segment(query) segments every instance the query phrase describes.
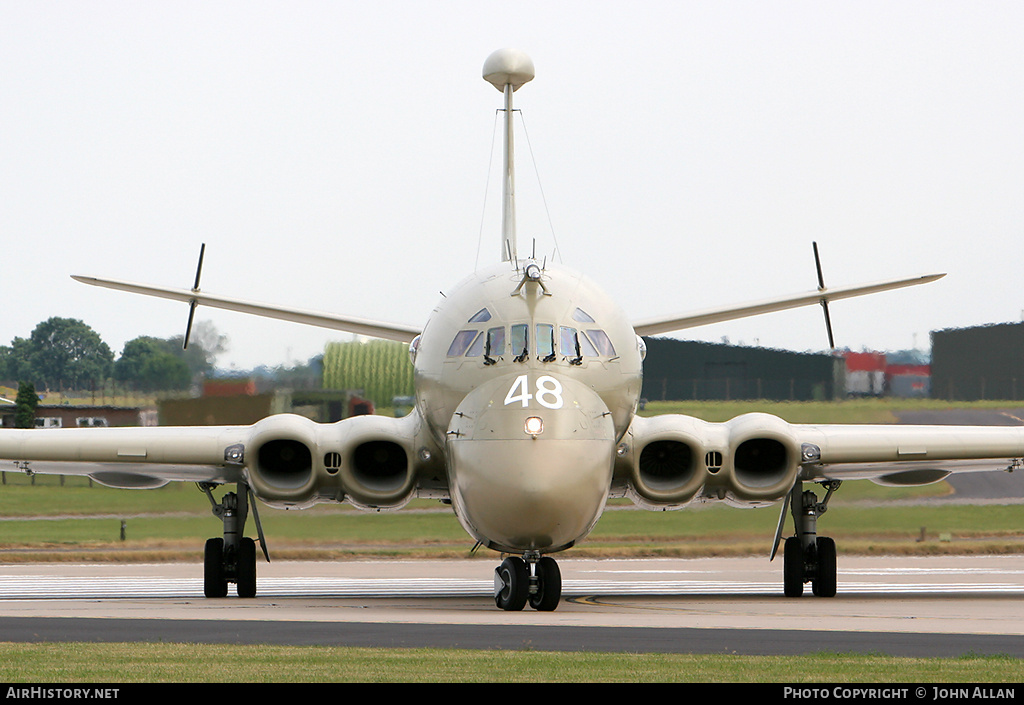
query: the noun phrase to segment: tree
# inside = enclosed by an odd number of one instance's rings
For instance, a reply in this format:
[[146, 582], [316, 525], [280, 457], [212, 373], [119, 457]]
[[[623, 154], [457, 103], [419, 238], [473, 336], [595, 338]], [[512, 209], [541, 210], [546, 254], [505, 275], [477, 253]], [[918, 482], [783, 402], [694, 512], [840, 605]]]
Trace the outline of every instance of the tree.
[[32, 351], [31, 342], [26, 338], [14, 337], [10, 347], [0, 347], [0, 379], [12, 381], [28, 379], [33, 381], [36, 377], [31, 359]]
[[36, 326], [29, 339], [29, 360], [36, 383], [42, 382], [49, 387], [84, 388], [92, 381], [106, 379], [110, 374], [113, 363], [113, 354], [108, 346], [92, 328], [80, 320], [52, 317]]
[[20, 382], [18, 393], [16, 399], [15, 424], [16, 428], [33, 428], [35, 424], [36, 409], [39, 401], [33, 384], [29, 382]]
[[193, 376], [207, 375], [213, 370], [216, 357], [227, 350], [227, 336], [220, 334], [211, 321], [197, 321], [193, 327], [191, 334], [188, 349], [183, 348], [184, 335], [178, 335], [168, 339], [174, 354], [185, 362]]
[[120, 357], [114, 364], [114, 377], [119, 381], [132, 384], [143, 391], [158, 391], [183, 390], [188, 388], [192, 376], [186, 363], [175, 354], [173, 343], [169, 340], [146, 336], [142, 336], [127, 342]]

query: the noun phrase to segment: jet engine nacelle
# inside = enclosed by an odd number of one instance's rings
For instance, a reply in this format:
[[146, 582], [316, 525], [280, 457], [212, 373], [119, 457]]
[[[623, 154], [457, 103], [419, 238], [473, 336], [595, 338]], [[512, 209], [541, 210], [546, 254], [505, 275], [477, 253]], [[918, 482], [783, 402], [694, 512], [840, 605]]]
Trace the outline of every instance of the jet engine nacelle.
[[628, 462], [628, 492], [635, 503], [643, 506], [662, 507], [682, 506], [690, 502], [702, 489], [707, 479], [707, 470], [704, 460], [709, 425], [701, 420], [681, 415], [664, 415], [649, 418], [635, 417], [627, 435], [627, 440], [619, 446], [620, 459]]
[[287, 507], [305, 507], [319, 502], [346, 501], [364, 508], [398, 508], [407, 503], [415, 491], [418, 467], [437, 455], [424, 446], [418, 417], [415, 413], [405, 417], [359, 416], [323, 426], [298, 415], [283, 414], [267, 417], [256, 424], [245, 448], [245, 459], [251, 487], [258, 498], [271, 505]]
[[780, 418], [766, 414], [755, 413], [739, 416], [725, 423], [710, 423], [683, 415], [665, 415], [647, 418], [636, 417], [621, 445], [618, 473], [627, 475], [627, 492], [637, 504], [653, 508], [678, 508], [696, 499], [723, 500], [738, 506], [756, 506], [774, 502], [784, 497], [796, 481], [800, 464], [800, 445], [788, 424]]
[[788, 423], [776, 416], [762, 413], [749, 413], [737, 417], [723, 424], [728, 435], [728, 456], [724, 458], [721, 471], [708, 483], [707, 491], [737, 506], [754, 506], [772, 503], [786, 496], [797, 480], [801, 459], [801, 445]]

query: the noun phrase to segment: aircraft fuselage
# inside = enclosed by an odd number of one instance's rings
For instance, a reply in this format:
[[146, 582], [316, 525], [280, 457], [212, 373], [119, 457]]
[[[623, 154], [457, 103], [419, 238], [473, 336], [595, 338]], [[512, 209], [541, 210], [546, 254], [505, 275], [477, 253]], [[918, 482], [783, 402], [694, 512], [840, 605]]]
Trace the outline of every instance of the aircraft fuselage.
[[536, 280], [527, 276], [525, 264], [504, 263], [476, 273], [443, 297], [412, 349], [416, 376], [417, 408], [439, 448], [444, 448], [452, 503], [460, 520], [471, 536], [495, 550], [551, 552], [568, 548], [590, 531], [602, 512], [612, 478], [616, 444], [630, 426], [640, 394], [642, 347], [625, 314], [586, 277], [560, 266], [532, 270]]

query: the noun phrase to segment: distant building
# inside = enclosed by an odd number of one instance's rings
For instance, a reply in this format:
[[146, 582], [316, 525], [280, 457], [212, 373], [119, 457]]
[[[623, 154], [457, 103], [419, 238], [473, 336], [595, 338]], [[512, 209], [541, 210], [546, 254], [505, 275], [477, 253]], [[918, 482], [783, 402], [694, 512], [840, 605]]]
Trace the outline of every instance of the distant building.
[[[61, 404], [57, 405], [47, 405], [39, 404], [36, 409], [36, 428], [58, 428], [156, 425], [156, 419], [153, 413], [137, 407], [103, 406]], [[2, 404], [0, 408], [0, 428], [15, 428], [15, 405]]]
[[375, 412], [372, 404], [351, 390], [302, 390], [255, 393], [255, 386], [244, 380], [226, 380], [203, 388], [210, 393], [198, 398], [170, 399], [159, 402], [159, 424], [163, 426], [206, 425], [250, 425], [272, 414], [295, 413], [319, 422], [334, 422], [350, 416]]
[[983, 399], [1016, 400], [1024, 398], [1024, 322], [996, 324], [967, 328], [941, 330], [932, 332], [932, 370], [931, 388], [933, 397], [951, 400], [979, 400]]
[[886, 357], [884, 353], [876, 352], [845, 352], [844, 357], [846, 367], [845, 388], [847, 395], [854, 396], [880, 396], [885, 393]]
[[929, 397], [930, 393], [931, 379], [931, 369], [925, 356], [917, 351], [902, 351], [895, 353], [871, 352], [847, 352], [843, 355], [846, 365], [846, 394], [851, 396]]
[[642, 396], [649, 400], [709, 400], [758, 399], [803, 401], [832, 399], [843, 392], [844, 361], [829, 354], [800, 353], [766, 348], [736, 346], [653, 337], [644, 339], [647, 349], [645, 361]]

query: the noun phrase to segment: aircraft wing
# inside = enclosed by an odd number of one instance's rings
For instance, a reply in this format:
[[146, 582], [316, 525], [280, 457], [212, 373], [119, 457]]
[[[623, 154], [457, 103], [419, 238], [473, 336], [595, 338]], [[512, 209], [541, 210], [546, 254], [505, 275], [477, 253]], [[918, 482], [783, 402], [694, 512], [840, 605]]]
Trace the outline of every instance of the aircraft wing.
[[943, 277], [944, 273], [889, 280], [854, 286], [833, 288], [825, 288], [798, 294], [669, 316], [646, 319], [634, 323], [635, 332], [641, 336], [656, 335], [699, 326], [827, 302], [932, 282]]
[[419, 328], [347, 316], [285, 307], [204, 293], [187, 289], [161, 287], [131, 282], [73, 275], [73, 279], [86, 284], [212, 307], [364, 335], [409, 343], [421, 332]]
[[793, 432], [800, 441], [803, 455], [802, 479], [811, 481], [857, 479], [870, 479], [880, 484], [901, 486], [927, 484], [941, 480], [953, 473], [1001, 470], [1013, 470], [1020, 466], [1024, 453], [1024, 427], [984, 426], [841, 425], [793, 425]]
[[353, 417], [325, 425], [294, 414], [275, 414], [248, 426], [142, 427], [40, 429], [0, 429], [0, 470], [88, 476], [109, 487], [153, 489], [174, 481], [247, 484], [256, 497], [268, 503], [292, 507], [306, 506], [322, 501], [347, 501], [358, 506], [386, 509], [401, 507], [415, 496], [447, 498], [447, 484], [442, 457], [427, 436], [418, 413], [399, 418], [371, 415]]
[[1024, 427], [990, 426], [838, 425], [791, 424], [776, 416], [763, 413], [748, 413], [718, 424], [678, 414], [634, 418], [617, 461], [619, 477], [626, 480], [624, 491], [642, 506], [654, 509], [683, 506], [696, 499], [720, 499], [739, 506], [763, 506], [783, 499], [802, 482], [869, 479], [879, 484], [900, 486], [929, 484], [945, 479], [950, 473], [1009, 470], [1022, 466], [1024, 455]]
[[242, 481], [244, 468], [228, 454], [228, 450], [245, 441], [249, 434], [245, 427], [188, 427], [138, 427], [0, 430], [0, 470], [90, 476], [102, 484], [115, 487], [151, 489], [162, 486], [171, 481], [187, 481], [224, 483]]

